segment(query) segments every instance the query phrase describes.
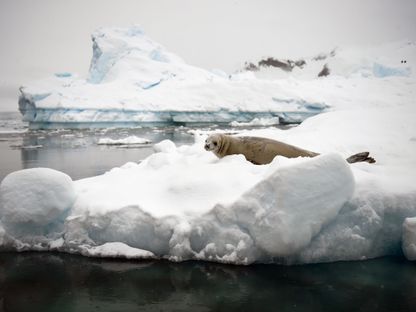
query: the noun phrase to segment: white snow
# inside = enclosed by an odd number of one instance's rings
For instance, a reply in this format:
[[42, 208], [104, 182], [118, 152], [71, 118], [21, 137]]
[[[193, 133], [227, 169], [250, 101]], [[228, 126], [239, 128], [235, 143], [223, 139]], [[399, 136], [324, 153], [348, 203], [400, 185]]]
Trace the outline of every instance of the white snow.
[[327, 154], [317, 158], [305, 160], [300, 159], [292, 164], [285, 165], [277, 158], [271, 166], [275, 171], [244, 194], [229, 207], [215, 207], [221, 214], [221, 223], [229, 222], [248, 232], [258, 248], [269, 257], [281, 257], [294, 254], [309, 244], [314, 236], [321, 231], [322, 227], [331, 221], [338, 213], [344, 203], [352, 196], [354, 188], [354, 179], [349, 167], [341, 156], [334, 154]]
[[61, 172], [46, 168], [34, 168], [14, 172], [5, 177], [0, 186], [0, 214], [1, 222], [9, 234], [20, 236], [20, 235], [33, 234], [39, 232], [43, 234], [53, 230], [59, 223], [63, 223], [74, 203], [76, 195], [73, 182], [69, 176]]
[[150, 140], [143, 138], [142, 138], [135, 136], [128, 136], [128, 137], [121, 139], [101, 138], [98, 140], [97, 144], [100, 145], [139, 145], [150, 144], [151, 142]]

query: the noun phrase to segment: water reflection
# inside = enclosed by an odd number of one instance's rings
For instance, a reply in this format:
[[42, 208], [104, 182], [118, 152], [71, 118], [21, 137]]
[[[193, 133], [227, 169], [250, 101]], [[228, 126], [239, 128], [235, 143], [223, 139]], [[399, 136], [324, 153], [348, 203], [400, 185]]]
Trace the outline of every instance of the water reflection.
[[362, 262], [350, 262], [288, 267], [272, 265], [255, 265], [246, 267], [197, 262], [173, 263], [163, 261], [155, 262], [137, 262], [87, 258], [63, 254], [39, 253], [0, 253], [0, 311], [51, 311], [161, 311], [166, 310], [189, 311], [411, 311], [416, 305], [416, 265], [399, 258], [386, 258]]

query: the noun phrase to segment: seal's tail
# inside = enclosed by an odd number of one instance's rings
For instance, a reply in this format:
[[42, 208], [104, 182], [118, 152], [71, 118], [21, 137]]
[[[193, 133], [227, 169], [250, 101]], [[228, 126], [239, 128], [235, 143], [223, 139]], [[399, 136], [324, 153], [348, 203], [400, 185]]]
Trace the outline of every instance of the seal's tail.
[[369, 152], [360, 152], [362, 153], [358, 153], [351, 156], [346, 159], [348, 163], [365, 162], [371, 163], [375, 163], [376, 161], [373, 157], [369, 157]]

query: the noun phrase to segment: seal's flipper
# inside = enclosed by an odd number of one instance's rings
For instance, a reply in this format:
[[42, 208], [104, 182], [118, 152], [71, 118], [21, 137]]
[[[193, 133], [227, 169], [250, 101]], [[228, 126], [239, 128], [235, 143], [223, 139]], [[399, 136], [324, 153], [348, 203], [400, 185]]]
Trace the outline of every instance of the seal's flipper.
[[360, 152], [362, 153], [358, 153], [351, 156], [346, 159], [348, 163], [365, 162], [371, 163], [375, 163], [376, 161], [374, 158], [369, 156], [369, 152]]

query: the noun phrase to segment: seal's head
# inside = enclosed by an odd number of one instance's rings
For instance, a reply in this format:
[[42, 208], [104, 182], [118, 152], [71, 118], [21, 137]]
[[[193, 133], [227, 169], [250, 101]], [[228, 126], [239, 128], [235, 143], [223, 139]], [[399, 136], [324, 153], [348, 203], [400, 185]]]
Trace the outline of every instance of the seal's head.
[[221, 146], [222, 140], [222, 135], [220, 134], [212, 134], [214, 135], [210, 135], [205, 141], [205, 147], [204, 145], [205, 150], [210, 151], [212, 151], [217, 154]]

